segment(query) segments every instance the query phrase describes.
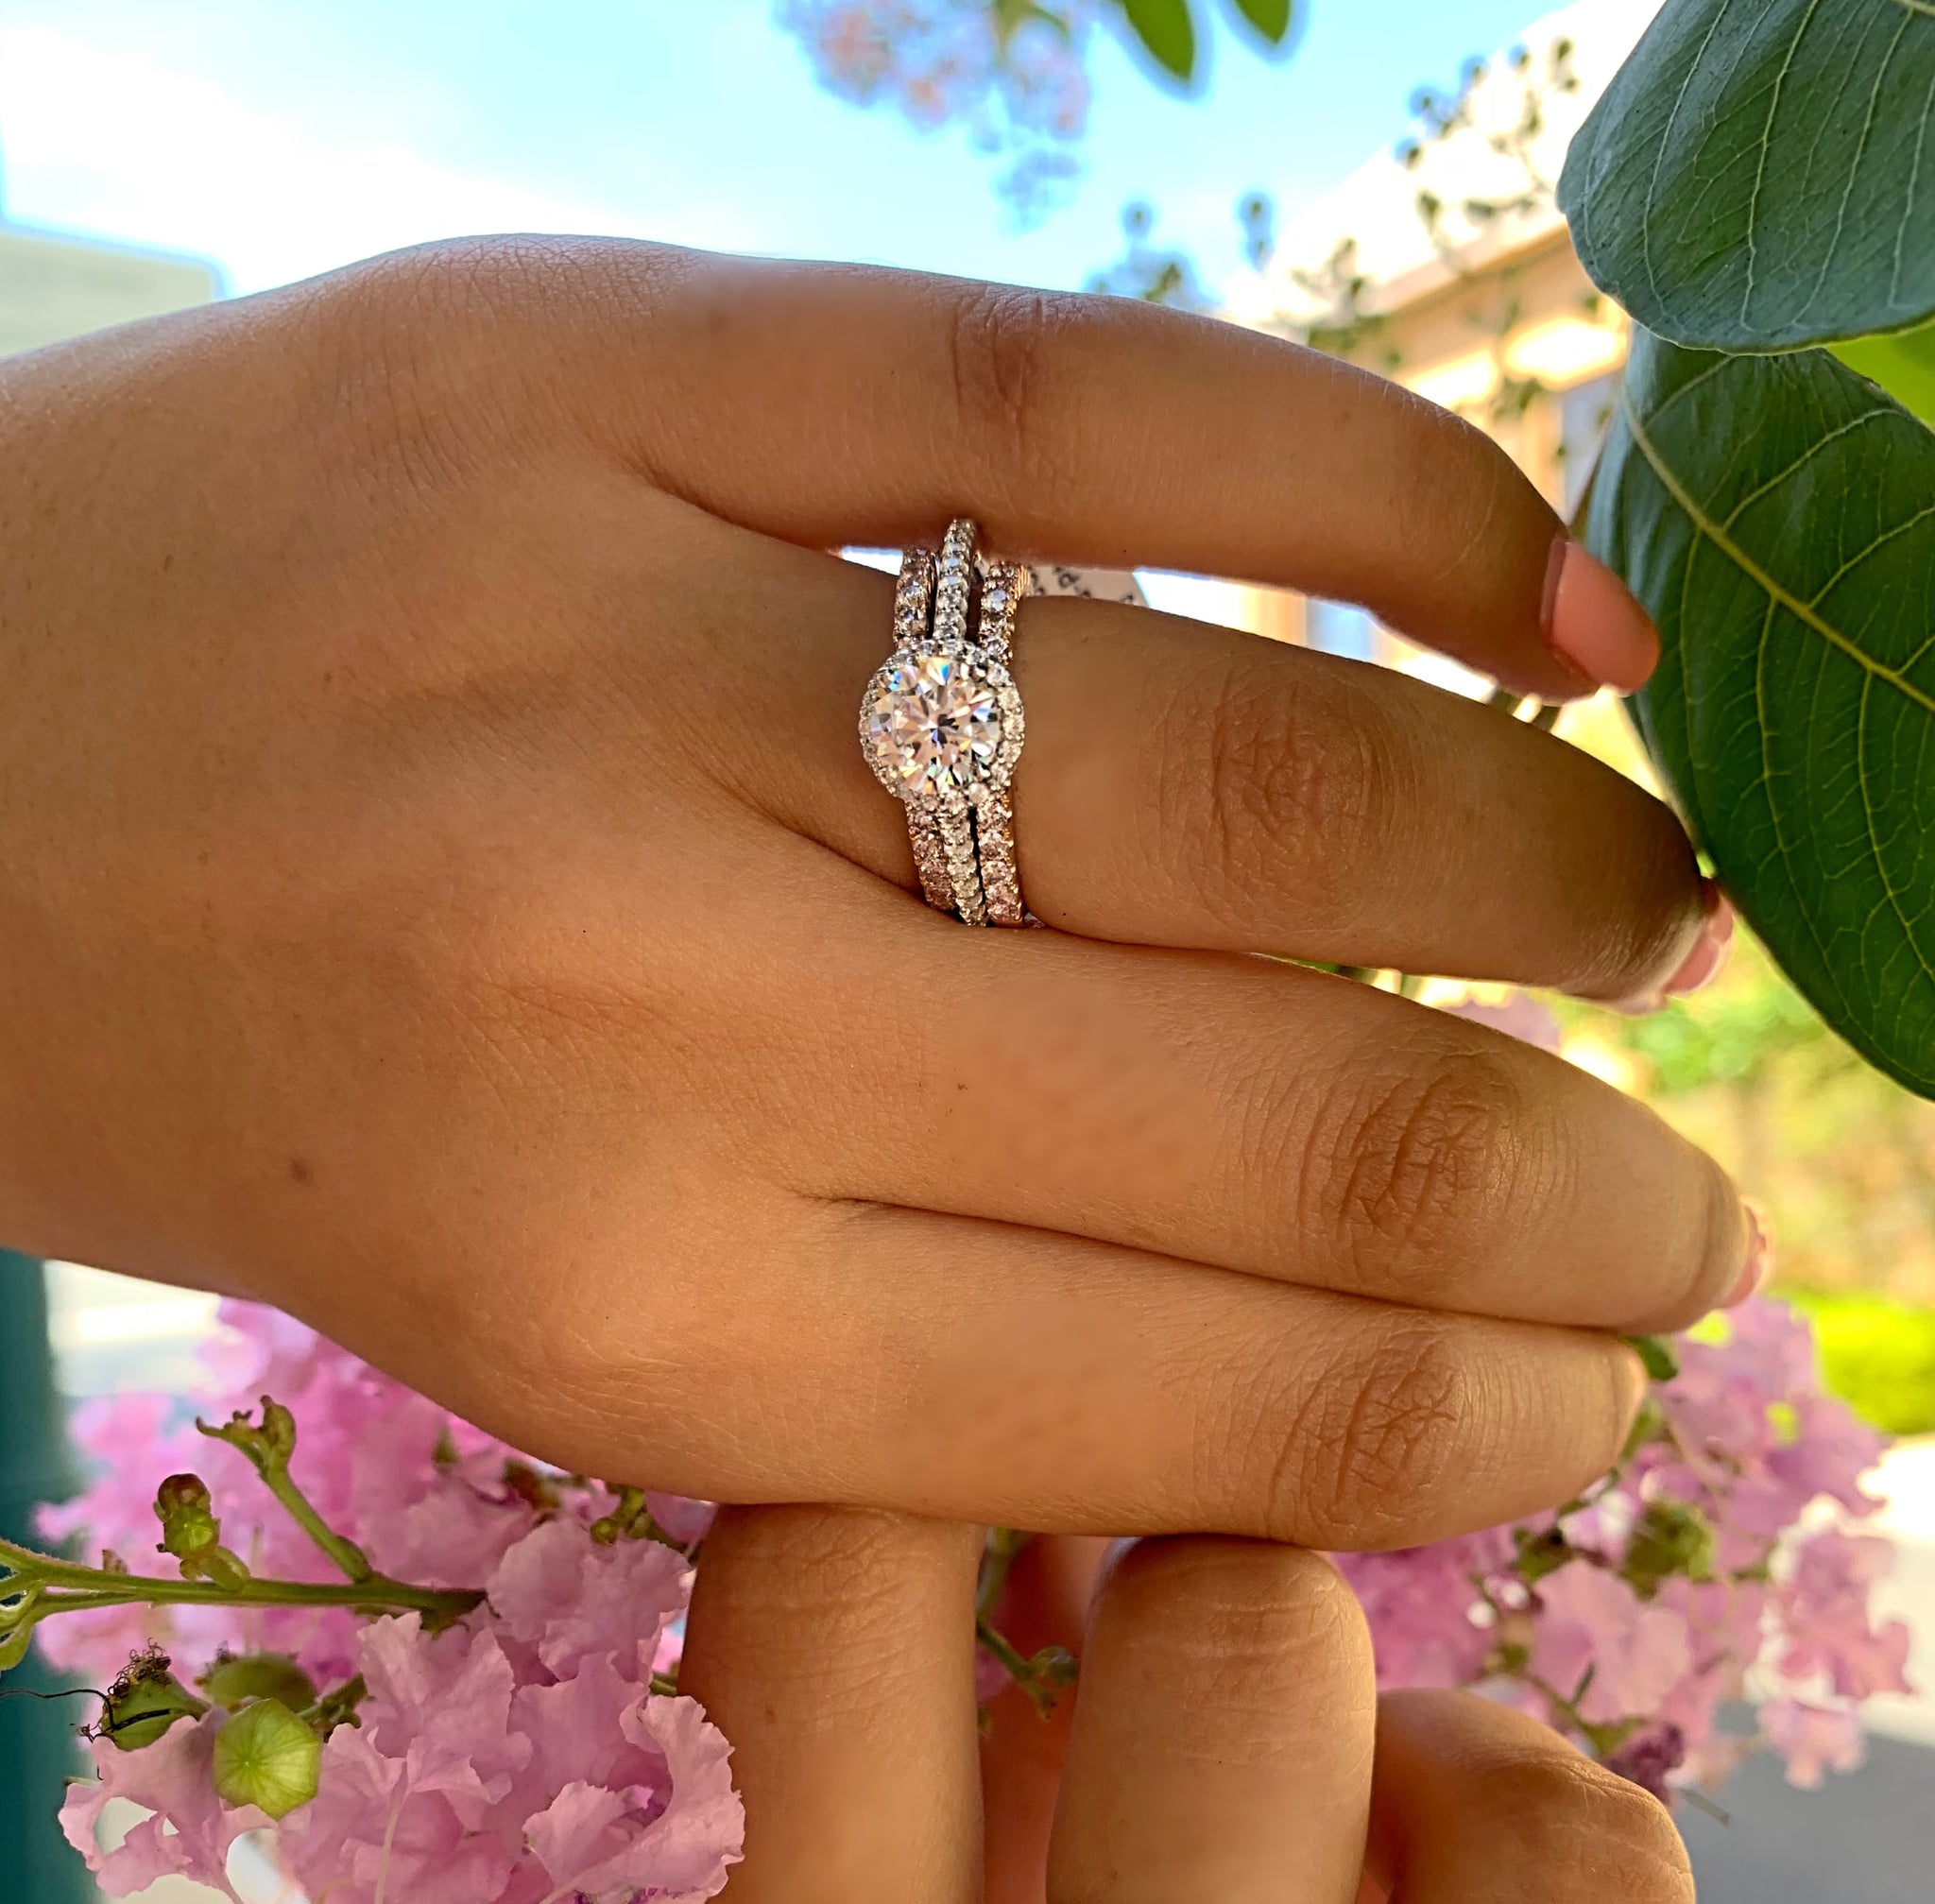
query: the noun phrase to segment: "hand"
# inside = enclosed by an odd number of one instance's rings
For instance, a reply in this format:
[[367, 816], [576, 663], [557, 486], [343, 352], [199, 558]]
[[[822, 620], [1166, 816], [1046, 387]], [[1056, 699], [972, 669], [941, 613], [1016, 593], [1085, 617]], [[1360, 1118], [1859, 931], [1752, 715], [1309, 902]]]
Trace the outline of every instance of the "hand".
[[1035, 1598], [1088, 1625], [1079, 1688], [1045, 1724], [1014, 1690], [1002, 1695], [978, 1759], [970, 1646], [978, 1531], [878, 1514], [796, 1509], [728, 1511], [709, 1536], [680, 1676], [734, 1742], [734, 1774], [747, 1804], [745, 1858], [725, 1892], [733, 1904], [1489, 1904], [1511, 1898], [1548, 1904], [1689, 1904], [1694, 1893], [1684, 1848], [1664, 1808], [1526, 1715], [1470, 1693], [1431, 1690], [1377, 1696], [1369, 1638], [1357, 1603], [1326, 1560], [1293, 1550], [1220, 1538], [1140, 1542], [1107, 1574], [1091, 1608], [1053, 1555], [1032, 1582]]
[[1543, 694], [1580, 687], [1563, 650], [1643, 673], [1647, 632], [1609, 577], [1571, 557], [1545, 616], [1558, 523], [1481, 435], [1374, 378], [1266, 337], [1144, 307], [860, 270], [745, 265], [633, 245], [523, 240], [437, 249], [15, 360], [0, 369], [0, 1235], [19, 1246], [273, 1300], [478, 1423], [570, 1468], [724, 1500], [828, 1500], [1061, 1531], [1227, 1531], [1330, 1546], [1417, 1542], [1561, 1500], [1612, 1462], [1639, 1391], [1637, 1365], [1603, 1330], [1670, 1327], [1739, 1292], [1749, 1268], [1743, 1212], [1720, 1171], [1635, 1104], [1551, 1056], [1382, 992], [1253, 953], [1529, 981], [1608, 998], [1656, 987], [1700, 948], [1705, 912], [1692, 851], [1663, 806], [1552, 737], [1394, 674], [1106, 603], [1031, 602], [1017, 639], [1030, 732], [1015, 797], [1023, 878], [1048, 933], [971, 932], [919, 904], [901, 812], [867, 774], [853, 734], [860, 688], [889, 648], [891, 580], [818, 550], [917, 540], [970, 510], [1001, 552], [1243, 575], [1368, 601], [1393, 624]]

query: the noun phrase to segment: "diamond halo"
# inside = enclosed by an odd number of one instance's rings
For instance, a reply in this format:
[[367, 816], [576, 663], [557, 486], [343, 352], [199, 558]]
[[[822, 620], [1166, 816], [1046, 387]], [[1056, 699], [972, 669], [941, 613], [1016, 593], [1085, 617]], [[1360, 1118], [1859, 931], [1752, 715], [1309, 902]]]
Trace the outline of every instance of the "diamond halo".
[[1022, 747], [1024, 725], [1020, 696], [1007, 666], [975, 643], [928, 641], [899, 646], [869, 679], [860, 709], [860, 738], [870, 767], [886, 790], [911, 806], [957, 815], [982, 805], [1010, 783]]

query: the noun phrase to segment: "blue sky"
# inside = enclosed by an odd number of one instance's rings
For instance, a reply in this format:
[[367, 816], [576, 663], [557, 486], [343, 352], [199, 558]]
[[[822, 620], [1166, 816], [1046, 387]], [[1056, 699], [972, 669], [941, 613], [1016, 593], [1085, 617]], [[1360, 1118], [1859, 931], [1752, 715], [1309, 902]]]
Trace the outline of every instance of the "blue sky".
[[733, 249], [881, 261], [1047, 284], [1074, 284], [1120, 252], [1118, 212], [1132, 197], [1156, 204], [1160, 236], [1194, 248], [1213, 280], [1236, 265], [1235, 198], [1260, 186], [1293, 210], [1401, 132], [1413, 86], [1451, 81], [1463, 58], [1504, 44], [1541, 9], [1519, 0], [1314, 0], [1295, 56], [1273, 63], [1219, 32], [1200, 97], [1160, 94], [1113, 44], [1101, 53], [1085, 177], [1067, 208], [1019, 232], [992, 190], [993, 168], [956, 129], [923, 136], [889, 111], [860, 111], [819, 92], [798, 46], [773, 26], [771, 0], [4, 0], [0, 2], [0, 170], [10, 217], [213, 257], [245, 292], [417, 239], [494, 229], [603, 230]]

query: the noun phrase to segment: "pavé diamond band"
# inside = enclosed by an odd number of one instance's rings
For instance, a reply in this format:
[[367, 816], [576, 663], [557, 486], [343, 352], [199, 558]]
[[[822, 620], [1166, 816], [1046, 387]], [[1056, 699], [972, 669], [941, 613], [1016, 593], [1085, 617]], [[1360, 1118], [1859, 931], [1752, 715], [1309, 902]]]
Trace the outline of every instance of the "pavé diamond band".
[[861, 744], [876, 778], [905, 805], [915, 857], [925, 900], [972, 924], [1018, 926], [1027, 923], [1016, 866], [1009, 785], [1021, 750], [1024, 726], [1020, 698], [1009, 670], [1016, 610], [1028, 584], [1026, 571], [1012, 563], [989, 561], [984, 578], [977, 569], [973, 524], [958, 519], [950, 527], [938, 556], [916, 548], [903, 556], [895, 610], [895, 650], [868, 682], [860, 712]]

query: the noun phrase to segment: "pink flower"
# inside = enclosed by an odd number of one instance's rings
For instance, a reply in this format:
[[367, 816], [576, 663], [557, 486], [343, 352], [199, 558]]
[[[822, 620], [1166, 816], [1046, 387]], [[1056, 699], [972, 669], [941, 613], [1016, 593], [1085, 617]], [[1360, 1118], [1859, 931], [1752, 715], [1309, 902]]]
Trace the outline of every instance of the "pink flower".
[[1496, 1575], [1507, 1566], [1513, 1552], [1507, 1530], [1493, 1531], [1396, 1552], [1337, 1555], [1339, 1565], [1365, 1608], [1373, 1634], [1379, 1687], [1452, 1687], [1470, 1684], [1478, 1677], [1496, 1636], [1477, 1616], [1482, 1603], [1478, 1581]]
[[648, 1671], [667, 1624], [684, 1610], [690, 1592], [690, 1565], [681, 1555], [656, 1540], [627, 1540], [607, 1549], [594, 1544], [575, 1521], [556, 1521], [536, 1529], [507, 1552], [488, 1581], [488, 1601], [509, 1635], [536, 1648], [539, 1658], [553, 1672], [567, 1673], [587, 1656], [616, 1654], [627, 1670], [643, 1648]]
[[1868, 1604], [1872, 1585], [1888, 1571], [1893, 1558], [1891, 1543], [1875, 1535], [1850, 1535], [1831, 1527], [1807, 1538], [1796, 1549], [1792, 1575], [1773, 1592], [1787, 1643], [1779, 1667], [1788, 1677], [1802, 1681], [1819, 1673], [1829, 1677], [1836, 1694], [1859, 1700], [1877, 1692], [1908, 1693], [1910, 1690], [1904, 1673], [1910, 1639], [1909, 1628], [1897, 1620], [1876, 1628], [1869, 1621]]
[[[98, 1740], [91, 1748], [98, 1783], [71, 1785], [60, 1815], [63, 1834], [85, 1860], [102, 1893], [109, 1897], [127, 1896], [167, 1876], [181, 1876], [233, 1896], [227, 1876], [227, 1855], [237, 1838], [271, 1824], [259, 1809], [227, 1807], [215, 1793], [213, 1767], [214, 1741], [227, 1715], [214, 1710], [199, 1719], [180, 1718], [156, 1742], [130, 1752]], [[128, 1799], [147, 1811], [114, 1851], [103, 1854], [95, 1840], [101, 1813], [116, 1798]]]
[[[620, 1716], [622, 1734], [644, 1764], [644, 1780], [613, 1787], [573, 1781], [527, 1827], [527, 1839], [555, 1885], [602, 1904], [627, 1904], [635, 1895], [693, 1900], [711, 1897], [722, 1888], [743, 1834], [743, 1811], [727, 1766], [730, 1749], [694, 1700], [681, 1698], [653, 1698], [633, 1703]], [[624, 1778], [635, 1768], [629, 1764], [612, 1775]]]
[[1471, 996], [1444, 1008], [1448, 1014], [1481, 1024], [1550, 1052], [1558, 1052], [1563, 1040], [1562, 1029], [1552, 1012], [1532, 994], [1515, 988], [1506, 999], [1494, 1004]]
[[739, 1854], [744, 1816], [728, 1770], [728, 1745], [692, 1700], [653, 1695], [648, 1677], [673, 1615], [683, 1612], [691, 1574], [681, 1556], [656, 1541], [597, 1545], [577, 1520], [540, 1524], [509, 1551], [492, 1575], [489, 1603], [451, 1631], [428, 1636], [415, 1615], [375, 1622], [364, 1631], [358, 1663], [368, 1687], [357, 1728], [340, 1727], [326, 1742], [318, 1798], [283, 1822], [279, 1844], [287, 1868], [313, 1893], [348, 1904], [370, 1904], [376, 1894], [430, 1904], [533, 1904], [549, 1897], [695, 1899], [714, 1895]]
[[1542, 1581], [1537, 1589], [1540, 1610], [1531, 1661], [1533, 1672], [1565, 1696], [1575, 1697], [1581, 1716], [1594, 1724], [1652, 1715], [1693, 1664], [1687, 1623], [1682, 1614], [1668, 1605], [1641, 1601], [1628, 1584], [1605, 1569], [1575, 1560]]
[[1761, 1715], [1762, 1733], [1768, 1743], [1786, 1759], [1788, 1782], [1802, 1789], [1818, 1789], [1827, 1769], [1844, 1773], [1858, 1769], [1866, 1758], [1859, 1715], [1849, 1709], [1822, 1707], [1792, 1698], [1783, 1698], [1763, 1708]]

